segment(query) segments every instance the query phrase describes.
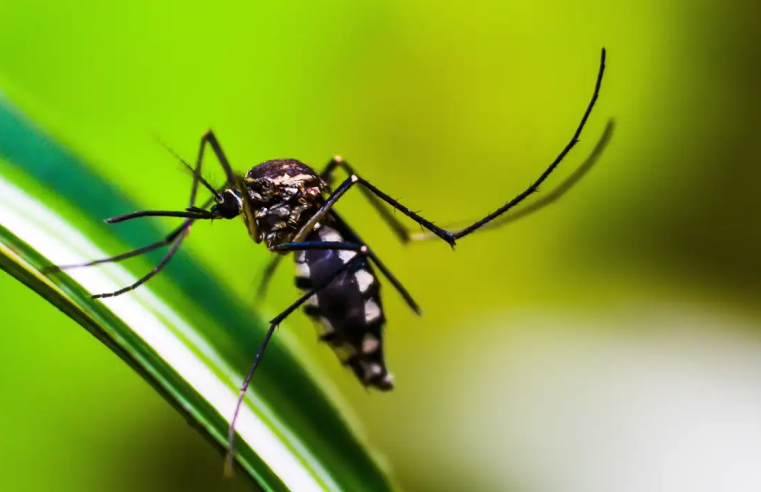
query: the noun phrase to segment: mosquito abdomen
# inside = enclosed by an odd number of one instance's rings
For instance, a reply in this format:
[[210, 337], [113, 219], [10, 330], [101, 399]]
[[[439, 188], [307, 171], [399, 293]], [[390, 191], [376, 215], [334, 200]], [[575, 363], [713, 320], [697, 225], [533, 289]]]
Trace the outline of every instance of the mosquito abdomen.
[[[390, 390], [393, 386], [393, 378], [386, 368], [383, 351], [383, 328], [385, 320], [380, 294], [380, 284], [369, 262], [365, 260], [356, 263], [336, 278], [326, 287], [306, 301], [303, 311], [321, 327], [320, 338], [331, 346], [345, 365], [349, 366], [363, 384], [383, 390]], [[295, 252], [297, 272], [296, 285], [305, 292], [328, 281], [335, 272], [356, 256], [355, 251], [319, 250]], [[320, 241], [341, 242], [345, 239], [335, 228], [323, 226], [307, 235], [306, 241]]]

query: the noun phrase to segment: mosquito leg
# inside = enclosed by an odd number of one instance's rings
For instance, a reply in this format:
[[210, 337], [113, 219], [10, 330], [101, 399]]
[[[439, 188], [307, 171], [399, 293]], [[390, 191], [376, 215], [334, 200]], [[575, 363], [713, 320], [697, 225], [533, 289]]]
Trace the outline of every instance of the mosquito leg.
[[[144, 254], [170, 244], [177, 239], [183, 230], [187, 230], [195, 219], [189, 218], [182, 223], [182, 225], [170, 233], [163, 239], [154, 243], [132, 250], [122, 254], [107, 258], [80, 264], [60, 265], [56, 265], [44, 268], [40, 271], [44, 274], [55, 273], [59, 271], [90, 266], [107, 263], [117, 262]], [[124, 216], [120, 216], [110, 219], [112, 224], [121, 220], [113, 220]], [[207, 207], [211, 200], [209, 200], [203, 205]]]
[[[174, 238], [176, 242], [154, 270], [131, 286], [109, 294], [100, 294], [92, 297], [112, 297], [134, 289], [158, 273], [168, 262], [176, 252], [195, 219], [208, 219], [213, 218], [203, 209], [210, 204], [211, 199], [201, 208], [195, 207], [195, 201], [197, 194], [199, 183], [211, 191], [215, 199], [219, 200], [219, 191], [214, 190], [203, 178], [201, 172], [206, 145], [210, 145], [222, 167], [225, 173], [228, 188], [237, 189], [244, 189], [240, 179], [236, 177], [226, 156], [213, 132], [209, 130], [202, 136], [197, 156], [195, 168], [191, 168], [183, 159], [162, 143], [171, 153], [190, 169], [194, 176], [188, 208], [185, 212], [163, 211], [141, 211], [110, 218], [106, 222], [115, 223], [140, 217], [151, 216], [163, 216], [184, 217], [188, 219], [176, 233]], [[167, 241], [150, 245], [118, 257], [122, 259], [153, 250], [163, 245], [172, 243]], [[253, 213], [245, 213], [247, 225], [252, 236], [255, 235], [256, 227]], [[253, 210], [253, 206], [250, 202], [250, 197], [245, 193], [241, 193], [243, 198], [244, 210]], [[101, 263], [108, 260], [101, 260], [97, 263]]]
[[257, 352], [253, 363], [249, 370], [240, 390], [234, 413], [229, 426], [226, 462], [225, 469], [228, 475], [232, 473], [234, 454], [235, 424], [246, 393], [251, 381], [272, 336], [278, 325], [311, 297], [319, 292], [326, 287], [341, 274], [359, 261], [366, 255], [361, 245], [355, 245], [359, 247], [357, 255], [334, 272], [329, 279], [311, 290], [302, 296], [277, 316], [270, 321], [269, 327], [261, 344]]
[[376, 188], [368, 182], [354, 173], [340, 185], [323, 204], [311, 218], [307, 221], [293, 238], [293, 242], [299, 242], [313, 229], [316, 224], [322, 220], [340, 198], [354, 185], [358, 183], [369, 190], [378, 197], [416, 222], [446, 241], [450, 246], [454, 247], [455, 239], [453, 235], [447, 231], [436, 226], [434, 224], [408, 209], [398, 202]]
[[275, 252], [288, 252], [299, 251], [322, 250], [333, 250], [340, 251], [344, 250], [353, 251], [363, 251], [363, 253], [367, 253], [367, 246], [362, 244], [345, 242], [327, 241], [310, 241], [306, 242], [297, 242], [283, 243], [273, 246], [270, 251]]
[[338, 242], [312, 241], [307, 242], [285, 243], [274, 246], [270, 251], [279, 253], [286, 252], [320, 250], [329, 250], [342, 251], [344, 250], [360, 252], [370, 258], [395, 287], [405, 300], [410, 308], [417, 314], [421, 314], [420, 308], [411, 296], [401, 284], [388, 270], [366, 244], [362, 243]]
[[[83, 266], [121, 260], [135, 256], [158, 248], [165, 245], [172, 244], [169, 250], [153, 270], [133, 284], [129, 286], [114, 292], [93, 295], [92, 298], [114, 297], [135, 289], [160, 272], [176, 253], [182, 242], [187, 236], [195, 219], [211, 218], [202, 213], [202, 209], [208, 206], [214, 199], [208, 199], [202, 208], [195, 207], [199, 182], [212, 191], [211, 187], [202, 177], [201, 173], [205, 143], [210, 135], [216, 145], [212, 144], [226, 172], [230, 179], [229, 165], [216, 140], [211, 132], [207, 132], [202, 138], [195, 167], [191, 168], [188, 164], [170, 149], [170, 152], [191, 170], [193, 174], [193, 179], [187, 212], [138, 212], [115, 217], [107, 220], [110, 224], [143, 216], [154, 215], [165, 215], [187, 217], [182, 225], [163, 240], [118, 256], [93, 262]], [[214, 198], [219, 197], [218, 192], [213, 192]]]
[[[403, 244], [411, 241], [412, 235], [404, 226], [373, 193], [364, 188], [360, 188], [362, 193]], [[339, 156], [335, 156], [326, 166], [320, 174], [321, 178], [330, 183], [336, 169], [341, 168], [351, 175], [356, 174], [351, 165]], [[281, 257], [277, 256], [265, 268], [257, 293], [257, 299], [262, 299], [265, 295], [272, 277], [279, 265]], [[401, 284], [376, 257], [374, 260], [383, 274], [392, 282], [408, 303], [419, 314], [419, 309], [414, 301]]]
[[[368, 255], [381, 272], [391, 283], [408, 305], [416, 314], [421, 315], [422, 311], [407, 290], [382, 262], [368, 246]], [[331, 216], [344, 234], [348, 233], [350, 241], [367, 245], [358, 235], [338, 214], [334, 209], [330, 211]]]
[[592, 97], [582, 118], [573, 136], [569, 142], [565, 147], [539, 178], [524, 191], [495, 211], [489, 214], [484, 218], [465, 228], [453, 235], [455, 239], [459, 239], [471, 233], [492, 221], [523, 201], [529, 196], [537, 191], [539, 187], [554, 170], [575, 145], [578, 141], [580, 135], [597, 100], [601, 85], [605, 68], [606, 51], [603, 47], [601, 54], [600, 66], [595, 86]]
[[[481, 230], [492, 230], [516, 221], [539, 211], [558, 200], [586, 176], [588, 172], [592, 169], [607, 146], [615, 129], [615, 122], [610, 120], [595, 147], [584, 162], [568, 177], [554, 189], [526, 207], [507, 214], [483, 227]], [[421, 241], [437, 238], [434, 234], [426, 232], [419, 233], [410, 234], [410, 241]], [[459, 229], [452, 231], [456, 236], [464, 229]]]
[[[376, 196], [364, 188], [360, 188], [362, 193], [382, 219], [402, 243], [406, 243], [410, 241], [410, 233], [398, 218], [392, 213], [388, 209]], [[329, 183], [331, 182], [333, 173], [337, 168], [341, 168], [350, 175], [357, 174], [348, 162], [344, 160], [341, 156], [335, 156], [326, 166], [320, 176]]]
[[119, 261], [139, 255], [166, 245], [172, 244], [169, 250], [155, 268], [132, 285], [111, 293], [105, 293], [93, 295], [92, 298], [97, 298], [114, 297], [134, 289], [146, 282], [161, 271], [171, 259], [177, 251], [182, 242], [189, 233], [192, 225], [196, 218], [187, 218], [180, 227], [171, 233], [163, 240], [152, 244], [117, 256], [80, 265], [73, 265], [58, 267], [58, 269], [71, 268], [82, 266], [88, 266], [103, 263]]
[[[520, 194], [495, 211], [471, 225], [453, 233], [440, 228], [408, 209], [355, 173], [342, 183], [318, 211], [298, 233], [295, 240], [302, 239], [348, 189], [356, 183], [361, 184], [363, 189], [403, 213], [439, 238], [443, 239], [453, 247], [457, 240], [481, 228], [517, 205], [537, 191], [539, 187], [557, 167], [578, 141], [580, 135], [597, 100], [599, 93], [605, 68], [606, 50], [602, 48], [600, 65], [596, 82], [592, 97], [578, 127], [570, 141], [539, 178]], [[395, 224], [392, 228], [402, 240], [409, 240], [410, 235], [408, 231], [401, 232], [402, 228], [398, 230]], [[329, 176], [333, 169], [340, 165], [342, 161], [334, 159], [326, 168]]]
[[104, 263], [118, 262], [130, 258], [149, 252], [172, 243], [187, 226], [189, 221], [187, 219], [182, 225], [173, 231], [163, 239], [151, 244], [119, 255], [103, 259], [80, 264], [75, 264], [55, 266], [48, 267], [42, 270], [42, 273], [50, 273], [62, 270], [91, 266]]
[[177, 251], [182, 242], [189, 232], [191, 224], [188, 224], [183, 231], [182, 230], [169, 250], [162, 259], [151, 272], [141, 278], [136, 282], [131, 285], [111, 293], [96, 294], [91, 296], [93, 299], [98, 298], [114, 297], [133, 290], [146, 282], [151, 278], [160, 272], [171, 259]]
[[265, 296], [272, 278], [280, 263], [282, 259], [282, 256], [277, 255], [270, 260], [262, 274], [261, 280], [257, 290], [256, 299], [257, 301], [261, 301]]
[[254, 213], [255, 207], [249, 194], [245, 192], [246, 188], [244, 179], [235, 174], [218, 140], [212, 130], [208, 130], [202, 137], [199, 149], [198, 158], [197, 162], [200, 163], [203, 158], [205, 147], [207, 144], [211, 146], [226, 175], [227, 187], [239, 190], [242, 201], [245, 222], [250, 236], [258, 243], [257, 228]]
[[[420, 315], [421, 311], [420, 307], [414, 300], [407, 290], [382, 262], [377, 256], [335, 212], [331, 209], [331, 214], [334, 220], [344, 229], [353, 235], [354, 244], [360, 244], [367, 247], [367, 255], [390, 282], [403, 298], [408, 305], [416, 314]], [[262, 298], [273, 273], [283, 256], [277, 256], [267, 265], [257, 296]], [[295, 251], [290, 247], [294, 244], [299, 244], [303, 245], [308, 243], [288, 243], [279, 245], [272, 248], [272, 252]], [[343, 249], [334, 247], [326, 249]]]

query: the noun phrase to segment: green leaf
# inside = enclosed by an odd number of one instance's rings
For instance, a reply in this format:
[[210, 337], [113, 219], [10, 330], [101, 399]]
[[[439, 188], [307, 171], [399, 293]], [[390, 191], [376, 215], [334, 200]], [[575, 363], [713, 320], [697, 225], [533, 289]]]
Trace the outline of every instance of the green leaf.
[[[181, 248], [162, 275], [170, 285], [155, 292], [150, 283], [129, 294], [103, 301], [90, 299], [90, 293], [112, 291], [138, 278], [117, 263], [44, 276], [39, 270], [52, 264], [77, 263], [104, 257], [156, 241], [163, 235], [154, 222], [125, 223], [123, 227], [105, 227], [101, 219], [140, 208], [93, 172], [73, 153], [67, 150], [30, 121], [5, 98], [0, 100], [0, 268], [32, 289], [95, 336], [135, 370], [222, 451], [242, 376], [262, 338], [266, 323], [196, 259]], [[361, 438], [348, 410], [328, 384], [311, 376], [320, 372], [308, 366], [284, 343], [272, 343], [238, 419], [237, 459], [242, 469], [265, 490], [392, 490], [391, 482]], [[145, 255], [155, 264], [163, 251]]]

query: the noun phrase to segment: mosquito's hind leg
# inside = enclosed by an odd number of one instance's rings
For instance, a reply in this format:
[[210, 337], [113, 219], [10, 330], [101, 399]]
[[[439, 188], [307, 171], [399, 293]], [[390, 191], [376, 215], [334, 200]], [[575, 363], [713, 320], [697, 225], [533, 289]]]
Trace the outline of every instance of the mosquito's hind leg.
[[265, 296], [272, 278], [278, 267], [282, 259], [282, 256], [278, 255], [274, 256], [267, 265], [262, 273], [262, 277], [258, 286], [256, 296], [256, 301], [261, 301]]
[[[358, 244], [340, 243], [332, 243], [329, 248], [336, 249], [345, 249], [357, 251], [356, 255], [337, 270], [324, 282], [303, 295], [277, 316], [270, 321], [268, 329], [241, 387], [235, 409], [229, 427], [225, 468], [226, 474], [231, 475], [234, 456], [235, 424], [246, 393], [256, 370], [274, 332], [278, 325], [310, 298], [332, 283], [337, 277], [361, 260], [366, 257], [366, 247]], [[304, 249], [303, 245], [299, 248], [292, 244], [282, 246], [292, 247], [296, 250]], [[325, 245], [323, 244], [315, 247], [325, 249]]]
[[[451, 232], [435, 225], [409, 209], [377, 188], [354, 172], [351, 167], [339, 157], [333, 159], [324, 170], [329, 179], [335, 167], [343, 167], [351, 175], [333, 192], [320, 209], [302, 228], [293, 240], [301, 240], [327, 212], [345, 192], [355, 184], [361, 184], [360, 189], [364, 195], [369, 197], [372, 204], [400, 239], [404, 242], [411, 240], [411, 235], [380, 202], [384, 202], [413, 220], [436, 236], [444, 240], [453, 247], [457, 240], [489, 224], [491, 228], [497, 224], [492, 222], [522, 202], [538, 190], [540, 186], [557, 167], [578, 141], [598, 98], [605, 69], [606, 52], [603, 47], [601, 54], [600, 65], [593, 93], [581, 120], [571, 139], [555, 159], [545, 170], [528, 188], [496, 210], [467, 227]], [[547, 204], [546, 202], [533, 211]]]
[[[481, 231], [496, 229], [509, 223], [515, 222], [541, 210], [557, 201], [586, 176], [586, 175], [596, 163], [610, 141], [615, 128], [615, 121], [610, 119], [603, 133], [595, 147], [584, 162], [569, 176], [548, 193], [542, 195], [542, 197], [529, 205], [512, 213], [508, 213], [496, 220], [483, 227]], [[423, 241], [438, 238], [434, 234], [427, 232], [417, 232], [410, 235], [410, 241]], [[456, 236], [465, 228], [458, 229], [454, 227], [453, 231]]]
[[[361, 192], [380, 216], [381, 218], [403, 244], [411, 240], [410, 233], [401, 222], [375, 195], [364, 188], [361, 188]], [[332, 181], [334, 171], [339, 168], [343, 169], [347, 174], [352, 175], [357, 174], [350, 164], [340, 156], [334, 156], [321, 173], [321, 177], [330, 184]]]
[[590, 101], [584, 113], [580, 122], [571, 139], [550, 165], [546, 169], [535, 182], [531, 184], [528, 188], [504, 205], [482, 219], [463, 229], [453, 234], [455, 239], [459, 239], [477, 230], [496, 219], [537, 191], [539, 187], [545, 180], [557, 167], [578, 141], [582, 131], [585, 126], [589, 116], [598, 98], [605, 69], [606, 51], [603, 47], [601, 54], [599, 69], [593, 93]]

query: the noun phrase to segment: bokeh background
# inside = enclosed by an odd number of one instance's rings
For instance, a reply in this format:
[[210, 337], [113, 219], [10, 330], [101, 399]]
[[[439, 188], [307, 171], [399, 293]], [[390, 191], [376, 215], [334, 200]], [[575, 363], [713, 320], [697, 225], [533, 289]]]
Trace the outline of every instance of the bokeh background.
[[[616, 134], [595, 168], [563, 201], [524, 221], [463, 240], [454, 253], [442, 242], [400, 246], [360, 197], [348, 197], [339, 208], [399, 276], [425, 310], [419, 319], [386, 287], [388, 362], [398, 381], [393, 394], [366, 393], [326, 347], [315, 344], [313, 327], [300, 315], [282, 327], [312, 346], [312, 355], [351, 402], [405, 491], [556, 491], [759, 490], [761, 445], [761, 231], [761, 31], [758, 26], [761, 4], [744, 1], [541, 2], [323, 1], [301, 2], [55, 2], [0, 2], [0, 78], [25, 96], [26, 111], [145, 208], [175, 208], [186, 201], [190, 180], [149, 135], [154, 132], [183, 155], [192, 158], [202, 131], [213, 127], [238, 170], [274, 157], [296, 157], [317, 167], [339, 152], [376, 185], [441, 224], [477, 218], [523, 190], [569, 140], [591, 94], [602, 45], [610, 54], [600, 101], [579, 144], [550, 182], [557, 183], [585, 159], [611, 117], [617, 120]], [[247, 484], [222, 480], [219, 454], [122, 362], [77, 325], [7, 275], [0, 275], [4, 327], [0, 331], [0, 490], [246, 490]], [[186, 245], [253, 305], [258, 273], [270, 256], [250, 242], [238, 223], [198, 227]], [[290, 266], [284, 267], [260, 311], [271, 315], [295, 297]], [[206, 174], [220, 182], [223, 174], [213, 167]]]

